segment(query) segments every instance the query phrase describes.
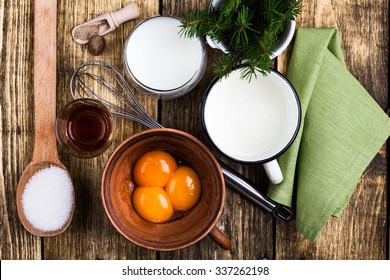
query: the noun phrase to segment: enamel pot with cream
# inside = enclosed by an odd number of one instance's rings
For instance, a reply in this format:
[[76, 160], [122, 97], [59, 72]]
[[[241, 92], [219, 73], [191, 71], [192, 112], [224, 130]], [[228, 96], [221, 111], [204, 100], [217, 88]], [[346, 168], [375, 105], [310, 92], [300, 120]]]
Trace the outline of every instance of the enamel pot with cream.
[[170, 99], [178, 97], [185, 94], [195, 87], [200, 80], [204, 73], [206, 65], [207, 57], [205, 46], [202, 38], [197, 38], [191, 39], [179, 35], [181, 22], [178, 18], [167, 16], [155, 16], [147, 19], [138, 24], [128, 36], [124, 49], [124, 64], [127, 75], [133, 85], [143, 92], [156, 96], [161, 99]]
[[262, 163], [271, 182], [277, 185], [284, 179], [276, 158], [280, 155], [292, 144], [298, 132], [301, 119], [301, 109], [298, 96], [290, 82], [280, 73], [273, 70], [266, 76], [258, 75], [250, 81], [240, 79], [240, 69], [235, 69], [227, 78], [220, 81], [214, 80], [208, 88], [203, 100], [202, 109], [202, 117], [203, 125], [209, 137], [215, 146], [225, 155], [231, 159], [244, 163]]

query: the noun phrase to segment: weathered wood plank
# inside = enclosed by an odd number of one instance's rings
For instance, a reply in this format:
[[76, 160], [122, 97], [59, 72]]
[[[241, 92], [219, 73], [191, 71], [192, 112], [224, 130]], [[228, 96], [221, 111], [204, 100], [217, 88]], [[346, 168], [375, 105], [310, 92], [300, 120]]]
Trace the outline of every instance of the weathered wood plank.
[[[104, 166], [109, 156], [122, 141], [131, 135], [143, 129], [140, 125], [128, 121], [118, 120], [116, 138], [110, 148], [102, 155], [92, 159], [78, 159], [60, 152], [61, 159], [68, 168], [74, 182], [76, 197], [76, 207], [73, 220], [68, 230], [63, 234], [55, 238], [44, 240], [44, 259], [155, 259], [156, 253], [143, 249], [131, 243], [121, 236], [113, 227], [106, 216], [101, 202], [100, 189], [101, 177]], [[145, 18], [158, 13], [158, 1], [136, 1], [140, 7], [143, 15], [135, 21], [125, 23], [113, 32], [105, 36], [107, 48], [100, 57], [94, 57], [88, 53], [86, 46], [77, 45], [73, 40], [70, 34], [73, 27], [99, 15], [119, 9], [130, 1], [69, 1], [59, 1], [58, 8], [58, 50], [57, 55], [58, 61], [57, 72], [58, 76], [57, 93], [57, 110], [61, 109], [71, 98], [69, 87], [70, 77], [76, 67], [82, 62], [97, 58], [113, 65], [119, 70], [123, 71], [122, 56], [125, 39], [136, 23]], [[143, 105], [152, 115], [157, 116], [157, 102], [140, 95]]]
[[0, 6], [0, 43], [1, 47], [0, 54], [1, 59], [0, 78], [0, 141], [1, 145], [0, 160], [0, 238], [1, 242], [0, 259], [36, 259], [41, 257], [41, 239], [27, 233], [20, 222], [16, 211], [16, 190], [20, 175], [31, 159], [33, 144], [33, 126], [32, 115], [33, 110], [32, 67], [32, 38], [31, 34], [33, 29], [32, 22], [32, 7], [30, 1], [1, 1]]
[[[208, 237], [196, 244], [188, 248], [178, 252], [164, 253], [160, 254], [162, 259], [250, 259], [273, 258], [273, 221], [270, 215], [266, 214], [260, 209], [235, 193], [228, 188], [224, 211], [217, 225], [221, 229], [231, 238], [233, 248], [229, 251], [224, 251], [211, 241]], [[210, 142], [207, 140], [201, 124], [201, 104], [203, 95], [207, 87], [214, 77], [211, 65], [216, 59], [220, 51], [213, 50], [207, 46], [208, 56], [208, 66], [205, 74], [198, 86], [193, 90], [184, 96], [174, 100], [166, 101], [162, 102], [161, 119], [163, 125], [189, 132], [204, 142], [220, 159], [224, 159], [212, 146]], [[181, 17], [185, 15], [189, 12], [202, 9], [208, 6], [209, 1], [171, 1], [163, 0], [162, 14]], [[230, 163], [236, 170], [247, 176], [250, 180], [260, 184], [266, 185], [265, 175], [261, 166], [246, 166]]]
[[[277, 224], [276, 239], [276, 259], [386, 259], [386, 245], [388, 241], [386, 219], [386, 212], [387, 162], [385, 148], [374, 159], [363, 175], [347, 207], [338, 219], [331, 219], [325, 227], [316, 243], [312, 243], [297, 233], [293, 225], [287, 225]], [[347, 66], [352, 73], [386, 111], [388, 107], [387, 78], [387, 38], [382, 34], [388, 34], [387, 18], [388, 8], [388, 3], [381, 1], [375, 4], [371, 1], [339, 1], [319, 0], [317, 1], [303, 1], [303, 10], [297, 20], [298, 26], [311, 27], [328, 27], [337, 26], [340, 32], [340, 38]], [[279, 59], [278, 67], [282, 72], [286, 71], [288, 63], [288, 54]]]

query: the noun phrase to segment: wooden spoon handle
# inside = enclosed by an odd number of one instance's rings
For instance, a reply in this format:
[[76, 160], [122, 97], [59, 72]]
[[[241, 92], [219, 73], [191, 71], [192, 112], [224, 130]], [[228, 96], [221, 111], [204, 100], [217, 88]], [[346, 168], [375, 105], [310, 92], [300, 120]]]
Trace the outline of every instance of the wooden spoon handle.
[[33, 62], [34, 68], [34, 94], [35, 134], [35, 143], [33, 155], [33, 161], [37, 162], [47, 160], [58, 161], [55, 132], [56, 106], [56, 28], [57, 6], [57, 1], [51, 0], [36, 0], [34, 10], [34, 58]]

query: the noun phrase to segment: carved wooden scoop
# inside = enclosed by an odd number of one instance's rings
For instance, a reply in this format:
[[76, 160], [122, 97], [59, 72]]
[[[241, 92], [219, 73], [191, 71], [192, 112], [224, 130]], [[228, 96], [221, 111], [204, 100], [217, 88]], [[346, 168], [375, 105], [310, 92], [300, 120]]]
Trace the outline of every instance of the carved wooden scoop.
[[[35, 142], [32, 160], [30, 164], [25, 169], [19, 181], [17, 192], [17, 208], [20, 220], [26, 229], [31, 233], [38, 236], [53, 236], [62, 233], [67, 228], [71, 221], [74, 210], [74, 192], [72, 184], [72, 206], [69, 217], [63, 226], [54, 230], [46, 231], [35, 228], [27, 219], [22, 204], [22, 196], [29, 179], [40, 170], [53, 166], [61, 167], [70, 176], [65, 167], [58, 158], [55, 133], [56, 107], [56, 27], [57, 1], [35, 0], [34, 16], [35, 20], [34, 27], [34, 100]], [[37, 36], [44, 33], [44, 36]]]
[[140, 10], [136, 2], [130, 2], [121, 9], [117, 11], [104, 14], [97, 17], [89, 21], [79, 25], [72, 29], [72, 36], [74, 40], [77, 44], [87, 44], [91, 36], [96, 34], [102, 36], [108, 33], [113, 31], [117, 28], [123, 23], [130, 20], [138, 18], [140, 15]]

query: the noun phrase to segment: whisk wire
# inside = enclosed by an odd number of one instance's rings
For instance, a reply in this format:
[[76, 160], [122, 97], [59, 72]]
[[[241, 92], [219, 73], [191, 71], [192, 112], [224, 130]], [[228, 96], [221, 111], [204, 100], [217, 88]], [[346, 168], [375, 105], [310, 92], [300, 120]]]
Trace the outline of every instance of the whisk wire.
[[[108, 107], [113, 116], [128, 119], [142, 124], [150, 128], [158, 128], [162, 127], [159, 123], [154, 120], [145, 110], [136, 97], [132, 89], [123, 76], [111, 65], [101, 61], [95, 60], [91, 60], [83, 63], [76, 69], [71, 78], [70, 83], [70, 88], [71, 94], [74, 99], [83, 98], [93, 98], [98, 100]], [[117, 102], [112, 101], [113, 97]], [[99, 89], [92, 89], [97, 87], [98, 85]]]

